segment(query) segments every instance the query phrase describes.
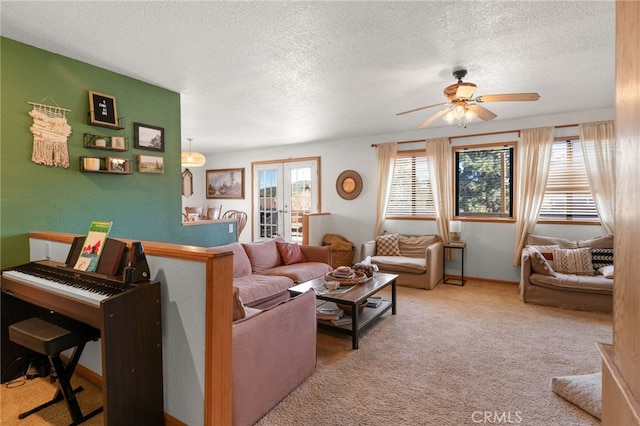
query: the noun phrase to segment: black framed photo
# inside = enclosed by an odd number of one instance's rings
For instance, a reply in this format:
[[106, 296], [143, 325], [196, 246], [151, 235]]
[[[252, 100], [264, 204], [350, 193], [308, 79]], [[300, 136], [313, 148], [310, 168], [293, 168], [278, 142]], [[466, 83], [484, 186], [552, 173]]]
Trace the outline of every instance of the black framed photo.
[[112, 96], [92, 91], [88, 91], [89, 97], [89, 118], [90, 124], [106, 127], [119, 128], [118, 123], [118, 119], [116, 103], [116, 98]]
[[164, 128], [140, 123], [134, 123], [134, 144], [135, 148], [155, 151], [164, 152]]

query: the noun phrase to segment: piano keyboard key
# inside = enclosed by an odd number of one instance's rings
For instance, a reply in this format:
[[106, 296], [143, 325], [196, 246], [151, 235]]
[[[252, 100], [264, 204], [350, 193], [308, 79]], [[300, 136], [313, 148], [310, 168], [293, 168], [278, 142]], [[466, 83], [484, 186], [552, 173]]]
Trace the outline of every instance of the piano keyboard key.
[[76, 281], [69, 281], [66, 283], [61, 279], [52, 280], [51, 277], [45, 278], [30, 273], [26, 273], [14, 270], [2, 271], [2, 275], [37, 287], [43, 288], [87, 302], [98, 306], [102, 300], [110, 296], [112, 294], [107, 294], [98, 288], [94, 288], [82, 285], [80, 280]]

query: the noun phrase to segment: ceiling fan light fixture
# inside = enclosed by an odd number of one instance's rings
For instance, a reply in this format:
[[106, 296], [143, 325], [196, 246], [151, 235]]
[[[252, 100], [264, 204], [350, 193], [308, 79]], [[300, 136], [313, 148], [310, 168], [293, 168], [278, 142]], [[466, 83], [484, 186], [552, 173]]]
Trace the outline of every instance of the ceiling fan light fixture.
[[206, 158], [203, 154], [191, 150], [191, 143], [192, 139], [188, 139], [189, 141], [189, 151], [181, 151], [181, 166], [186, 168], [191, 167], [202, 167], [206, 162]]

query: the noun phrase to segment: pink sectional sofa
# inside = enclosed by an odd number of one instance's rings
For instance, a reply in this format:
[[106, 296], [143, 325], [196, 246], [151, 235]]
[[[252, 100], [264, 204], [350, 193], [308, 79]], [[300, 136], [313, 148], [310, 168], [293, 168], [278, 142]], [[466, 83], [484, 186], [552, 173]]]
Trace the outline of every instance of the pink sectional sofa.
[[331, 271], [331, 249], [326, 246], [288, 246], [298, 254], [292, 257], [285, 251], [283, 256], [276, 243], [285, 243], [280, 238], [261, 242], [228, 244], [215, 249], [233, 252], [234, 319], [233, 326], [233, 425], [238, 426], [251, 425], [261, 418], [315, 371], [316, 363], [316, 324], [315, 296], [312, 291], [291, 298], [288, 289], [296, 284], [321, 276]]

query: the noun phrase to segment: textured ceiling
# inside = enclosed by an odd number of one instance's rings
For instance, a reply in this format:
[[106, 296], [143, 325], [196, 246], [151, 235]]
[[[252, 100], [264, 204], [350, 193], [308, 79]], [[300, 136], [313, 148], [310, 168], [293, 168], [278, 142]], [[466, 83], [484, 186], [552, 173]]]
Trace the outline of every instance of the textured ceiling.
[[[208, 153], [268, 146], [412, 131], [437, 108], [396, 117], [397, 112], [445, 101], [441, 90], [455, 81], [450, 74], [455, 67], [469, 68], [465, 80], [478, 84], [476, 95], [536, 91], [542, 96], [538, 102], [493, 103], [484, 105], [499, 116], [495, 120], [615, 107], [615, 3], [611, 1], [528, 1], [318, 2], [194, 2], [190, 1], [12, 2], [2, 0], [0, 32], [3, 36], [145, 81], [181, 93], [183, 147], [187, 148], [186, 138], [193, 138], [193, 149]], [[447, 126], [442, 119], [428, 127]]]

